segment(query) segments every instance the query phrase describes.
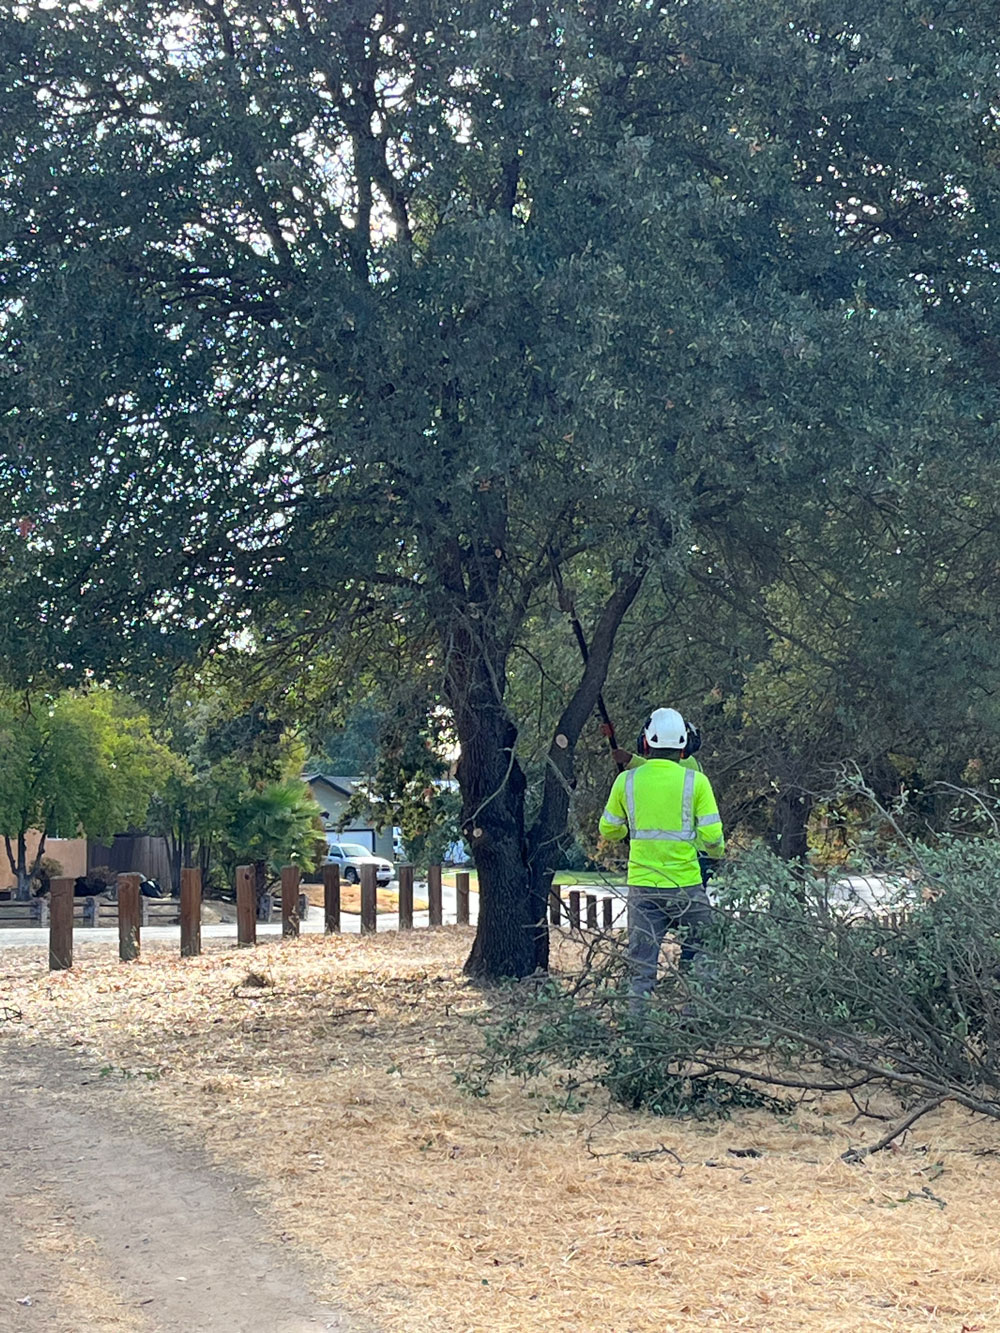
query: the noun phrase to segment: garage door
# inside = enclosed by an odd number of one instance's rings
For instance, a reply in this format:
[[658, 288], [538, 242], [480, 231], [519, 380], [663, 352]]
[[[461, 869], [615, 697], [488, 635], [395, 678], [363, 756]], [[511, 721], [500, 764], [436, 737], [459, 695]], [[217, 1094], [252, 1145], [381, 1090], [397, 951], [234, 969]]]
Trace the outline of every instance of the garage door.
[[375, 848], [375, 831], [371, 828], [348, 828], [338, 835], [341, 841], [361, 844], [367, 848], [370, 853], [374, 854]]

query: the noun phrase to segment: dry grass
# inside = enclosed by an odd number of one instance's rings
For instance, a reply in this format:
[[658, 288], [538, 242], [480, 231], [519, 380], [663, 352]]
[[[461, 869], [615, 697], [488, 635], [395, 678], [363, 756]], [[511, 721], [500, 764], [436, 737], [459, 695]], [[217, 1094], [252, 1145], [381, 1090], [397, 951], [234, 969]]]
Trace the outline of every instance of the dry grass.
[[[452, 930], [369, 937], [311, 937], [260, 946], [252, 955], [225, 948], [186, 963], [150, 951], [138, 965], [96, 960], [97, 945], [82, 945], [77, 969], [52, 976], [25, 962], [0, 985], [0, 1000], [22, 1008], [21, 1037], [69, 1045], [127, 1078], [128, 1096], [210, 1149], [219, 1160], [253, 1173], [268, 1196], [274, 1225], [338, 1271], [337, 1295], [389, 1333], [518, 1333], [564, 1329], [569, 1333], [684, 1333], [738, 1327], [762, 1332], [933, 1329], [957, 1333], [1000, 1329], [1000, 1262], [994, 1220], [1000, 1184], [996, 1131], [952, 1110], [924, 1123], [907, 1147], [850, 1167], [839, 1160], [849, 1138], [847, 1108], [833, 1101], [805, 1107], [788, 1123], [756, 1113], [711, 1126], [621, 1114], [558, 1113], [514, 1084], [479, 1102], [462, 1096], [452, 1076], [475, 1037], [463, 1017], [484, 1001], [460, 976], [470, 932]], [[757, 1159], [735, 1158], [729, 1150], [752, 1147], [765, 1154]], [[265, 984], [244, 985], [251, 968]]]

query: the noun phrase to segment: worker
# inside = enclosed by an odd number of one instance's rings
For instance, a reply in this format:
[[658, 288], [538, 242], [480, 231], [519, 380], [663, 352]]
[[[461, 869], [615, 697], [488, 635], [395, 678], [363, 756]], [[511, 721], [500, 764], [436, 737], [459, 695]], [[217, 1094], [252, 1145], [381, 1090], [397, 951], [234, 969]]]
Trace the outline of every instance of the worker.
[[[702, 743], [699, 729], [689, 722], [686, 726], [687, 740], [684, 750], [678, 762], [684, 767], [700, 772], [704, 771], [700, 762], [695, 756], [701, 748]], [[612, 749], [613, 756], [620, 769], [634, 769], [642, 766], [646, 761], [643, 752], [645, 748], [645, 736], [640, 732], [635, 753], [621, 748]], [[712, 860], [703, 851], [698, 852], [698, 861], [702, 876], [702, 881], [707, 889], [714, 868]]]
[[725, 851], [723, 827], [710, 781], [703, 773], [680, 763], [688, 743], [688, 730], [678, 710], [660, 707], [651, 713], [642, 735], [645, 763], [618, 774], [600, 820], [600, 835], [613, 841], [631, 838], [628, 871], [628, 949], [632, 1012], [640, 1012], [656, 983], [659, 952], [668, 928], [682, 931], [681, 965], [691, 963], [700, 953], [704, 932], [712, 916], [698, 861], [698, 851], [717, 861]]

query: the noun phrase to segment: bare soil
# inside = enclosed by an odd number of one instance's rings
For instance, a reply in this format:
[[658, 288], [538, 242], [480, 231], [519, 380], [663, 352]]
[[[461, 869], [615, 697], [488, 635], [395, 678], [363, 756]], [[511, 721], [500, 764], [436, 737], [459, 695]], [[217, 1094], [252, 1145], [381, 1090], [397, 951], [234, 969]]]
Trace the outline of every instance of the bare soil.
[[137, 1123], [119, 1085], [102, 1081], [98, 1070], [49, 1046], [7, 1041], [3, 1046], [5, 1127], [0, 1157], [0, 1331], [51, 1333], [137, 1333], [212, 1330], [227, 1333], [316, 1333], [322, 1329], [350, 1330], [362, 1327], [310, 1295], [298, 1255], [269, 1238], [248, 1200], [245, 1181], [222, 1170], [194, 1147], [183, 1148], [141, 1116]]

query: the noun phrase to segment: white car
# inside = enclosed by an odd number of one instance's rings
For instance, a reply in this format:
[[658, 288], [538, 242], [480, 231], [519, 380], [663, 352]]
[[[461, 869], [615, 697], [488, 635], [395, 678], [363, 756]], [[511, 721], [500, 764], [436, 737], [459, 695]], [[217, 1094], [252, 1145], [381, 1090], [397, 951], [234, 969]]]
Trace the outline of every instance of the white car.
[[360, 871], [363, 864], [374, 864], [376, 868], [376, 882], [379, 887], [385, 887], [391, 881], [393, 873], [393, 864], [383, 857], [375, 856], [364, 845], [346, 842], [332, 841], [328, 840], [327, 861], [340, 867], [341, 877], [346, 882], [354, 884], [360, 882]]

